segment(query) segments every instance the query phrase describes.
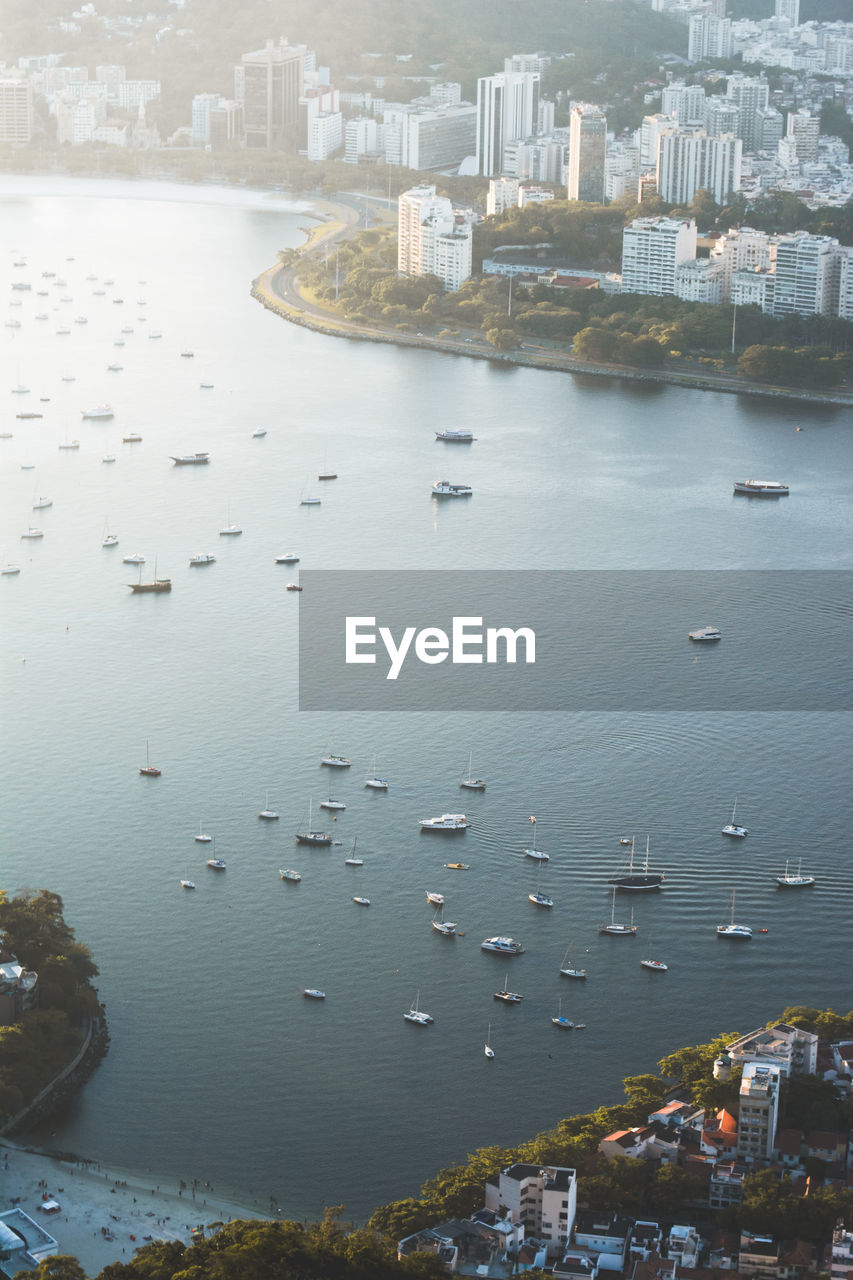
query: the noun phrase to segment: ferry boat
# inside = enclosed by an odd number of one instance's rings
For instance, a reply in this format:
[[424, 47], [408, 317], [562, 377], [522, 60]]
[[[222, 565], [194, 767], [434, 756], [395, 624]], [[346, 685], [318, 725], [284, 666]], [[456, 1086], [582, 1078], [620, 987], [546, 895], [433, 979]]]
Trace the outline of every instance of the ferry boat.
[[780, 482], [751, 479], [739, 481], [734, 481], [734, 493], [758, 496], [783, 496], [789, 494], [789, 485]]
[[448, 429], [434, 434], [437, 441], [462, 443], [468, 443], [473, 442], [476, 438], [471, 431], [465, 430], [454, 430]]
[[481, 949], [509, 955], [519, 955], [524, 953], [525, 948], [519, 943], [508, 937], [502, 936], [496, 936], [485, 939], [481, 944]]
[[419, 825], [422, 830], [439, 831], [456, 831], [468, 829], [467, 817], [463, 814], [442, 814], [439, 818], [419, 820]]
[[114, 409], [109, 404], [102, 404], [92, 408], [82, 410], [81, 414], [84, 419], [97, 419], [104, 420], [114, 418]]
[[432, 495], [437, 496], [460, 497], [472, 496], [473, 490], [470, 486], [462, 484], [453, 484], [446, 480], [438, 480], [432, 487]]
[[209, 454], [206, 452], [196, 452], [198, 453], [178, 456], [170, 455], [176, 466], [197, 465], [201, 465], [209, 463]]

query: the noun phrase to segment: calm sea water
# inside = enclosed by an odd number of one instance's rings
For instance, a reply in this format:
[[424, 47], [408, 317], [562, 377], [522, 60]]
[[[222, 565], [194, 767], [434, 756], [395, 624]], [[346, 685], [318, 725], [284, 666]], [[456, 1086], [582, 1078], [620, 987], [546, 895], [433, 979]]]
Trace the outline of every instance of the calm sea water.
[[[849, 840], [849, 716], [811, 713], [623, 714], [297, 713], [297, 597], [282, 588], [295, 574], [273, 558], [293, 549], [305, 568], [825, 569], [850, 567], [851, 423], [845, 411], [569, 376], [322, 338], [281, 322], [248, 298], [249, 283], [282, 247], [301, 243], [305, 212], [255, 194], [33, 178], [3, 180], [0, 285], [10, 327], [2, 328], [1, 557], [23, 571], [2, 579], [3, 888], [51, 887], [99, 964], [112, 1037], [110, 1055], [46, 1141], [165, 1181], [198, 1177], [264, 1208], [273, 1193], [288, 1216], [314, 1215], [341, 1200], [356, 1219], [482, 1144], [517, 1142], [572, 1112], [619, 1099], [621, 1077], [653, 1068], [661, 1054], [724, 1030], [746, 1031], [794, 1002], [849, 1007], [851, 991], [843, 960], [853, 909]], [[607, 884], [632, 833], [667, 877], [665, 890], [635, 903], [636, 940], [598, 936], [612, 909]], [[333, 824], [339, 843], [325, 852], [295, 847], [292, 834], [331, 789], [348, 805]], [[132, 597], [122, 556], [137, 551], [174, 583], [171, 596]], [[788, 481], [793, 494], [779, 503], [733, 499], [731, 479], [749, 474]], [[530, 815], [550, 860], [540, 879], [554, 910], [531, 906]], [[465, 809], [472, 828], [451, 839], [418, 834], [418, 818]], [[425, 891], [443, 891], [460, 935], [447, 940], [432, 931]], [[428, 489], [440, 475], [475, 486], [472, 502], [436, 506]], [[745, 946], [716, 938], [737, 888], [737, 916], [757, 931]], [[805, 892], [777, 890], [773, 877], [798, 860], [819, 882]], [[521, 939], [527, 953], [509, 963], [478, 948], [494, 932]], [[434, 443], [434, 428], [476, 426], [478, 442], [466, 451]], [[229, 869], [209, 872], [195, 836], [201, 820]], [[568, 944], [590, 973], [585, 985], [558, 978]], [[298, 505], [323, 469], [337, 472], [318, 509]], [[417, 991], [436, 1024], [425, 1031], [402, 1021]], [[330, 778], [318, 761], [329, 748], [352, 758], [352, 769]], [[210, 467], [174, 469], [169, 454], [209, 450]], [[524, 1003], [508, 1008], [491, 999], [508, 971]], [[720, 837], [736, 794], [746, 841]], [[108, 423], [81, 420], [80, 409], [108, 400], [117, 412]], [[485, 794], [458, 790], [470, 751]], [[565, 1034], [551, 1027], [558, 1003], [587, 1030]], [[782, 629], [797, 600], [768, 600], [769, 620]], [[807, 692], [814, 662], [806, 649], [795, 694]], [[139, 777], [147, 741], [162, 778]], [[362, 788], [375, 760], [389, 792]], [[666, 975], [639, 968], [649, 954], [670, 964]], [[217, 563], [190, 570], [188, 556], [209, 550]], [[217, 536], [229, 517], [245, 529], [238, 539]], [[356, 834], [363, 868], [342, 862]], [[304, 986], [326, 989], [323, 1005], [302, 999]], [[288, 865], [304, 872], [297, 886], [278, 878]], [[258, 822], [268, 796], [281, 821]], [[119, 535], [119, 548], [102, 549], [105, 530]], [[494, 1062], [482, 1055], [490, 1023]], [[44, 539], [19, 540], [36, 523]]]

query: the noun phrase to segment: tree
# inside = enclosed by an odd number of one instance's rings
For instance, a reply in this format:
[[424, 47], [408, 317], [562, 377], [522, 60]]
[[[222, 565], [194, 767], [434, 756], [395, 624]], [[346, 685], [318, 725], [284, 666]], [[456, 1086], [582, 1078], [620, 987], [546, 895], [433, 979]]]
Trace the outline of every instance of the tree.
[[489, 328], [485, 335], [488, 342], [495, 347], [496, 350], [503, 352], [511, 350], [516, 344], [515, 334], [513, 330], [504, 327], [498, 328]]
[[653, 1074], [645, 1074], [626, 1077], [623, 1081], [624, 1088], [630, 1105], [639, 1107], [646, 1115], [656, 1110], [663, 1104], [667, 1091], [667, 1084], [662, 1078]]
[[613, 355], [618, 339], [616, 334], [598, 326], [590, 326], [579, 331], [575, 336], [574, 347], [577, 354], [584, 358], [596, 361], [603, 360], [609, 360]]
[[42, 1260], [34, 1270], [22, 1271], [15, 1274], [14, 1280], [86, 1280], [85, 1272], [75, 1257], [71, 1255], [61, 1255], [57, 1254]]

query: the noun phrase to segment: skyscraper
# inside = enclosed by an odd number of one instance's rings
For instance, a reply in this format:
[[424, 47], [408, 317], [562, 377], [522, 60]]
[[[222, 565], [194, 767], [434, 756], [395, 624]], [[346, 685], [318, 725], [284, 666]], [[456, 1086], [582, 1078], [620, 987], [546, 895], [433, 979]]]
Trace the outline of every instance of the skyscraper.
[[657, 175], [658, 191], [661, 199], [670, 204], [686, 204], [692, 201], [697, 190], [703, 187], [711, 193], [716, 203], [722, 204], [741, 187], [742, 142], [731, 134], [711, 137], [703, 130], [668, 130], [660, 137]]
[[535, 72], [514, 72], [510, 71], [479, 79], [477, 86], [477, 125], [476, 156], [478, 173], [488, 177], [499, 176], [503, 169], [503, 150], [509, 142], [534, 136], [537, 128], [539, 95], [539, 74]]
[[239, 67], [235, 68], [235, 98], [243, 103], [247, 146], [270, 149], [281, 147], [292, 141], [291, 130], [298, 120], [299, 100], [302, 90], [305, 47], [291, 46], [282, 38], [278, 46], [268, 39], [264, 49], [244, 54]]
[[33, 98], [32, 85], [28, 77], [20, 71], [11, 70], [0, 73], [0, 141], [15, 144], [27, 144], [32, 140], [33, 126]]
[[591, 202], [603, 202], [605, 191], [606, 116], [599, 107], [589, 104], [576, 104], [571, 110], [568, 188], [568, 199]]
[[731, 58], [733, 50], [733, 40], [730, 19], [709, 15], [695, 15], [690, 18], [689, 26], [688, 57], [689, 61], [700, 61]]

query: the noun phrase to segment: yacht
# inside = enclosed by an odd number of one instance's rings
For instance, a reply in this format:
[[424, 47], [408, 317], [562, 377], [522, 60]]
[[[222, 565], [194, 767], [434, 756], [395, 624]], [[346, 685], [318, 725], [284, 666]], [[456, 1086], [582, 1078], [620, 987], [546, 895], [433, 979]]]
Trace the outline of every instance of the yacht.
[[562, 1014], [561, 1003], [561, 997], [558, 1002], [558, 1014], [552, 1017], [551, 1020], [552, 1024], [562, 1029], [572, 1029], [575, 1024]]
[[20, 566], [9, 564], [0, 568], [0, 575], [5, 576], [11, 576], [19, 574], [21, 571]]
[[370, 906], [370, 899], [366, 897], [362, 896], [353, 896], [353, 902], [358, 905], [366, 906]]
[[496, 936], [485, 939], [481, 944], [481, 949], [509, 955], [519, 955], [523, 953], [525, 949], [521, 944], [508, 937], [502, 936]]
[[190, 350], [185, 350], [180, 353], [182, 358], [194, 358], [194, 352]]
[[312, 807], [309, 803], [309, 814], [308, 823], [305, 830], [295, 834], [296, 843], [304, 844], [316, 847], [321, 846], [326, 847], [332, 845], [332, 835], [328, 833], [317, 831], [312, 829]]
[[784, 874], [777, 876], [776, 881], [781, 887], [809, 887], [815, 884], [815, 877], [810, 875], [803, 875], [801, 872], [801, 860], [800, 860], [796, 874], [788, 872], [789, 863], [787, 860]]
[[116, 457], [113, 455], [105, 455], [102, 459], [102, 463], [113, 463], [116, 461]]
[[653, 891], [661, 888], [664, 878], [663, 873], [650, 873], [648, 869], [649, 853], [649, 838], [647, 837], [646, 850], [642, 870], [634, 872], [634, 841], [631, 842], [631, 850], [628, 867], [625, 873], [617, 875], [609, 880], [609, 884], [614, 885], [621, 890], [634, 892]]
[[419, 825], [422, 830], [449, 831], [465, 830], [468, 825], [465, 814], [442, 814], [439, 818], [419, 820]]
[[252, 438], [262, 438], [266, 436], [267, 432], [265, 428], [260, 427], [255, 429], [252, 433]]
[[435, 931], [444, 936], [451, 936], [455, 935], [458, 925], [454, 922], [445, 922], [443, 916], [443, 907], [441, 907], [437, 916], [432, 922], [432, 927]]
[[328, 797], [329, 799], [320, 803], [320, 808], [330, 810], [345, 810], [346, 806], [345, 802]]
[[411, 1008], [403, 1015], [405, 1020], [420, 1025], [427, 1025], [433, 1023], [433, 1017], [419, 1008], [419, 990]]
[[205, 451], [192, 454], [178, 456], [170, 455], [176, 466], [197, 465], [201, 465], [209, 463], [209, 454]]
[[321, 505], [321, 499], [317, 497], [307, 497], [300, 500], [300, 505]]
[[123, 366], [118, 363], [112, 363], [107, 366], [107, 371], [114, 372], [118, 372], [123, 370]]
[[202, 824], [200, 821], [199, 828], [199, 834], [194, 837], [195, 841], [199, 843], [210, 843], [212, 839], [210, 835], [203, 832]]
[[615, 921], [615, 909], [616, 885], [613, 889], [612, 903], [611, 920], [608, 925], [607, 923], [598, 927], [599, 934], [606, 934], [612, 936], [634, 936], [637, 932], [637, 927], [633, 923], [633, 918], [630, 924], [619, 923]]
[[740, 481], [734, 481], [734, 493], [761, 496], [783, 496], [789, 494], [789, 486], [781, 482], [749, 479]]
[[471, 431], [465, 430], [454, 430], [448, 429], [434, 434], [437, 441], [464, 443], [468, 443], [473, 442], [476, 438]]
[[139, 553], [133, 553], [133, 554], [123, 557], [122, 563], [140, 565], [145, 563], [145, 557]]
[[269, 794], [267, 791], [265, 802], [265, 806], [263, 810], [259, 812], [259, 818], [270, 821], [279, 819], [279, 812], [270, 809], [269, 804]]
[[102, 547], [106, 548], [118, 545], [119, 540], [117, 535], [113, 534], [107, 534], [102, 542]]
[[347, 768], [351, 766], [351, 760], [342, 756], [330, 753], [321, 759], [320, 764], [324, 766], [335, 768]]
[[303, 992], [303, 996], [310, 999], [319, 1000], [325, 1000], [326, 993], [323, 990], [306, 988]]
[[712, 626], [705, 626], [689, 632], [689, 640], [699, 642], [713, 642], [721, 640], [722, 636], [722, 632], [719, 628]]
[[357, 837], [354, 837], [351, 851], [344, 861], [347, 866], [360, 866], [364, 865], [363, 859], [357, 856], [356, 857]]
[[564, 956], [562, 965], [559, 970], [560, 974], [571, 979], [586, 979], [587, 975], [586, 969], [580, 968], [575, 968], [573, 960], [573, 944], [570, 944]]
[[42, 538], [44, 534], [43, 530], [34, 527], [30, 527], [24, 532], [20, 536], [25, 539], [35, 539]]
[[293, 869], [280, 869], [280, 879], [292, 882], [297, 882], [301, 881], [302, 877], [301, 873]]
[[752, 937], [753, 930], [748, 926], [734, 923], [735, 900], [736, 892], [734, 889], [732, 895], [731, 915], [729, 924], [718, 924], [716, 930], [718, 936], [728, 937], [738, 939], [748, 939]]
[[493, 998], [500, 1000], [506, 1003], [516, 1004], [521, 1002], [523, 998], [521, 994], [508, 990], [508, 973], [505, 978], [504, 987], [498, 991], [493, 993]]
[[57, 447], [61, 450], [76, 450], [80, 448], [80, 444], [79, 440], [61, 442]]
[[445, 898], [443, 894], [436, 892], [427, 891], [426, 896], [427, 902], [432, 905], [442, 907], [445, 902]]
[[190, 566], [199, 566], [214, 563], [216, 558], [213, 554], [207, 553], [201, 553], [191, 557], [188, 562]]
[[668, 965], [660, 961], [652, 959], [645, 959], [640, 962], [642, 967], [646, 968], [653, 971], [665, 971], [668, 969]]
[[721, 834], [735, 838], [742, 838], [746, 837], [748, 833], [748, 829], [742, 825], [736, 824], [735, 818], [737, 798], [736, 796], [733, 806], [732, 816], [730, 822], [721, 829]]
[[172, 588], [170, 579], [158, 579], [156, 577], [150, 581], [144, 582], [141, 580], [134, 584], [128, 584], [133, 594], [150, 593], [170, 593]]
[[472, 773], [472, 753], [469, 753], [469, 760], [467, 772], [460, 781], [460, 787], [466, 789], [484, 791], [486, 787], [486, 779], [474, 777]]
[[122, 437], [122, 441], [125, 443], [135, 443], [143, 441], [140, 433], [136, 432], [130, 432]]
[[462, 484], [453, 484], [446, 480], [441, 480], [434, 483], [431, 491], [434, 496], [463, 497], [472, 496], [473, 490], [470, 486]]
[[102, 404], [91, 408], [80, 411], [84, 419], [97, 419], [104, 420], [114, 418], [114, 409], [109, 404]]
[[33, 503], [32, 510], [52, 507], [53, 503], [53, 500], [47, 497], [40, 497]]
[[287, 554], [275, 557], [275, 562], [281, 564], [290, 564], [299, 562], [300, 557], [292, 553], [285, 553]]
[[221, 858], [216, 857], [206, 860], [206, 864], [209, 868], [217, 870], [226, 870], [226, 862]]

